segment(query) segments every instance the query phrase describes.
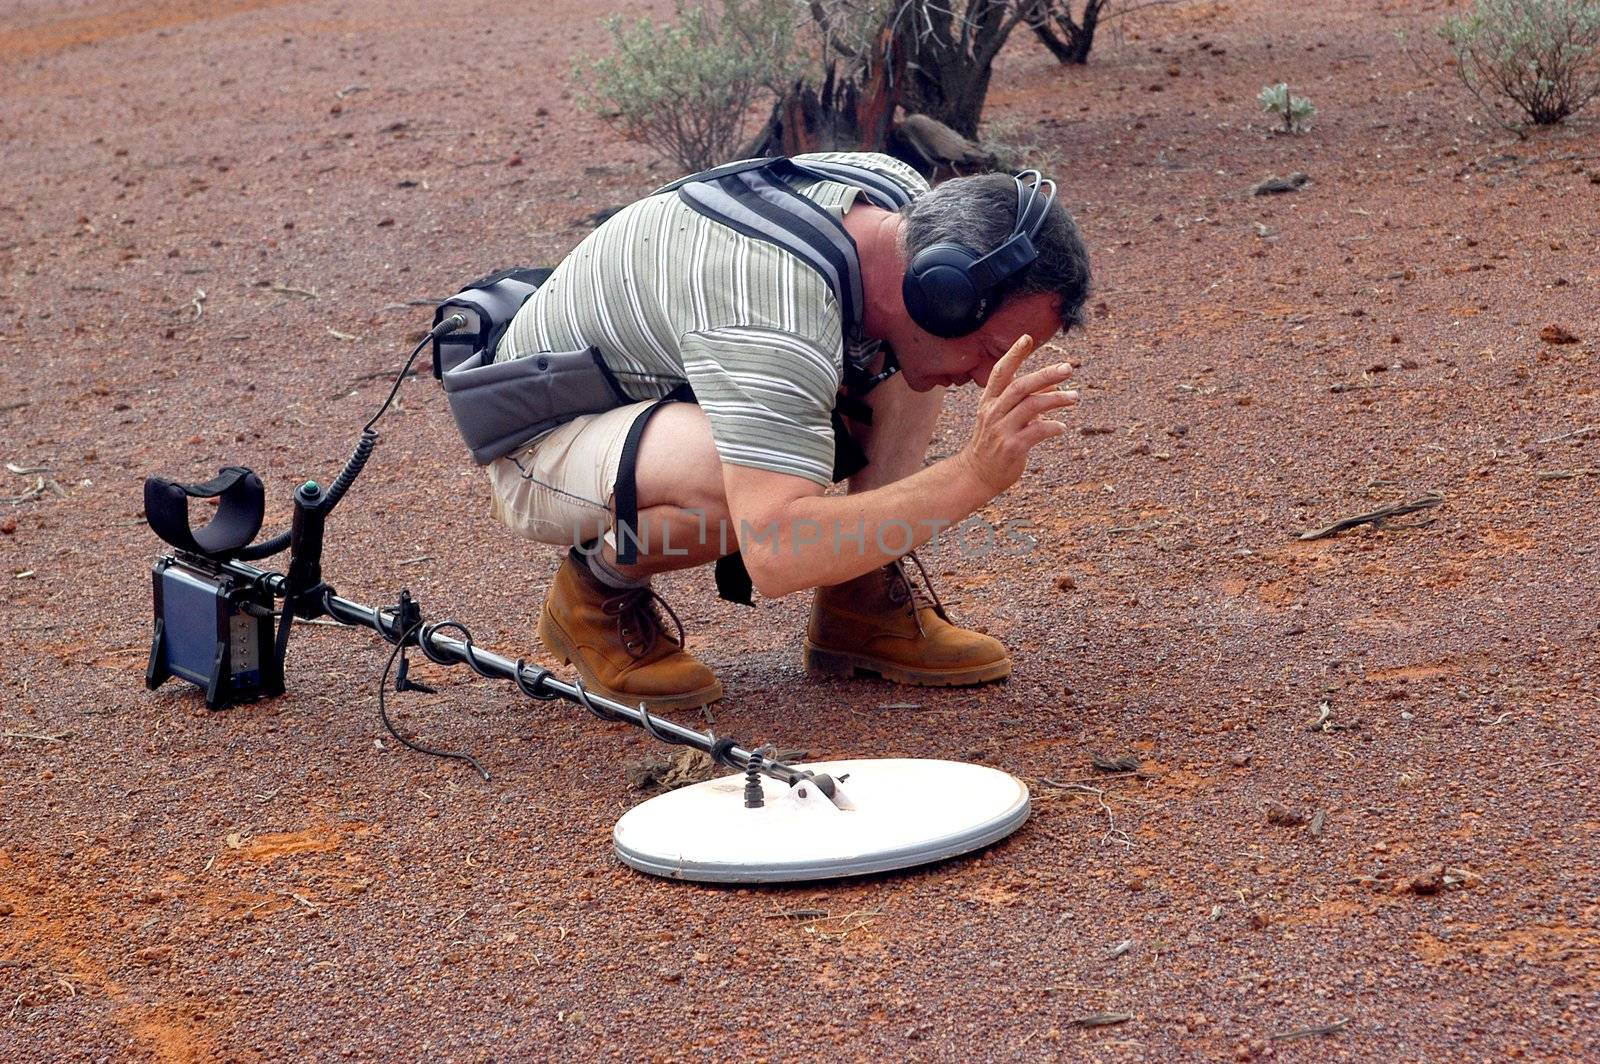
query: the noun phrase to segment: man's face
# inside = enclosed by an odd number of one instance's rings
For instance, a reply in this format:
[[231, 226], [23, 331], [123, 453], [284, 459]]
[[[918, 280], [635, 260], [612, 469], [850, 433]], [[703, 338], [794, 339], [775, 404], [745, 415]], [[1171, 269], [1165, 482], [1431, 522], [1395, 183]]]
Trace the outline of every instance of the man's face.
[[1058, 297], [1050, 293], [1034, 293], [1009, 299], [975, 332], [964, 337], [949, 339], [936, 337], [913, 325], [910, 339], [893, 345], [900, 360], [906, 383], [914, 391], [925, 392], [942, 385], [953, 386], [972, 382], [984, 387], [995, 364], [1021, 335], [1030, 335], [1038, 346], [1042, 346], [1060, 331], [1060, 319], [1057, 311]]

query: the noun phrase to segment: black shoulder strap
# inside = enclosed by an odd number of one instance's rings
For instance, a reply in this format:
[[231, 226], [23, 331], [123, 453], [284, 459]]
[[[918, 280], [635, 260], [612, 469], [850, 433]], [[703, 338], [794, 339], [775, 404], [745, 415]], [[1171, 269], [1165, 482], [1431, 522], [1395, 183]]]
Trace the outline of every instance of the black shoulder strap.
[[864, 305], [859, 259], [855, 243], [835, 216], [794, 189], [794, 185], [807, 178], [845, 183], [861, 190], [874, 205], [896, 211], [911, 201], [910, 194], [893, 180], [863, 167], [837, 162], [773, 158], [740, 161], [695, 174], [663, 187], [660, 192], [676, 191], [680, 199], [697, 212], [754, 239], [763, 240], [793, 254], [823, 277], [838, 299], [847, 330], [859, 329]]

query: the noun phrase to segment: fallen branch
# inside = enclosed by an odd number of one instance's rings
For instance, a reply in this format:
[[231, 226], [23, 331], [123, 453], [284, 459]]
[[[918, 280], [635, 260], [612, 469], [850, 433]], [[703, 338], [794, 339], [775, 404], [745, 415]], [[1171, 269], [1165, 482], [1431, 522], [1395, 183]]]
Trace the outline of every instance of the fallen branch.
[[0, 737], [33, 740], [54, 743], [62, 742], [73, 736], [73, 732], [65, 732], [54, 734], [46, 734], [22, 732], [6, 730], [0, 733]]
[[1536, 473], [1537, 479], [1544, 481], [1551, 481], [1572, 479], [1582, 476], [1591, 476], [1600, 475], [1600, 468], [1590, 467], [1585, 467], [1568, 470], [1548, 471]]
[[1302, 541], [1317, 540], [1365, 524], [1371, 523], [1383, 528], [1387, 519], [1437, 507], [1445, 501], [1443, 494], [1429, 492], [1407, 503], [1392, 504], [1373, 511], [1341, 519], [1325, 527], [1302, 533], [1298, 538]]

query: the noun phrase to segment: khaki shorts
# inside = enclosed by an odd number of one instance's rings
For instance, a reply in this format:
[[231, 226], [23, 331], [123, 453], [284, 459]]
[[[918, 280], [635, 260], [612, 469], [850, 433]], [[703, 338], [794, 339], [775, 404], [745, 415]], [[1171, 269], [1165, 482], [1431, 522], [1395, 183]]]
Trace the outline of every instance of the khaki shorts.
[[492, 491], [492, 512], [519, 537], [568, 547], [587, 543], [603, 536], [615, 546], [612, 528], [615, 522], [614, 497], [625, 441], [637, 418], [657, 404], [653, 399], [574, 419], [524, 449], [488, 464]]

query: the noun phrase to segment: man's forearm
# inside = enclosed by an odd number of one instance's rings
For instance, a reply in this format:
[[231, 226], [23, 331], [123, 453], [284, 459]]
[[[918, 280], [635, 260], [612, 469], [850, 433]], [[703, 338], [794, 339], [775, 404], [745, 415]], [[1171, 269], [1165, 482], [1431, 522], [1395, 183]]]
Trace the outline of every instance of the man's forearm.
[[889, 563], [967, 517], [992, 498], [992, 492], [956, 455], [929, 466], [903, 479], [871, 490], [842, 496], [815, 496], [793, 500], [759, 526], [743, 522], [737, 535], [746, 565], [762, 594], [773, 597], [810, 587], [841, 583]]

